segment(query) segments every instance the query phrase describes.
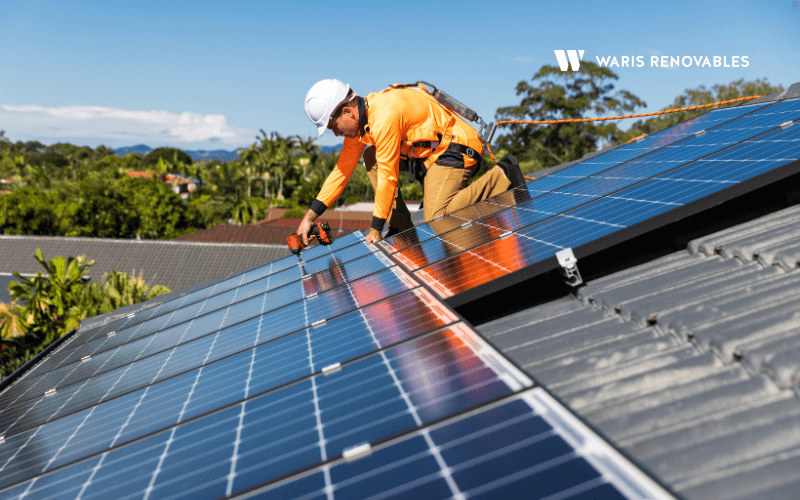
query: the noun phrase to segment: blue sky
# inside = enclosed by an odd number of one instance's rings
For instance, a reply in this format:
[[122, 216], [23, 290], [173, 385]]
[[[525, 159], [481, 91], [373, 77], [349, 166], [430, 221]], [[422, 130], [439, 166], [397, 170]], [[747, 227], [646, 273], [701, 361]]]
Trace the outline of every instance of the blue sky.
[[[629, 90], [647, 102], [646, 112], [663, 108], [686, 88], [767, 77], [771, 83], [787, 86], [800, 80], [800, 8], [792, 11], [792, 0], [683, 2], [512, 1], [410, 2], [226, 2], [186, 1], [65, 2], [0, 0], [0, 127], [11, 140], [38, 140], [47, 144], [62, 141], [91, 146], [171, 145], [188, 149], [233, 149], [251, 144], [258, 129], [308, 137], [316, 133], [301, 108], [305, 93], [315, 81], [331, 77], [341, 79], [363, 95], [397, 82], [429, 81], [476, 110], [485, 119], [493, 119], [498, 107], [519, 103], [514, 87], [520, 80], [528, 80], [543, 64], [557, 65], [554, 49], [584, 49], [584, 60], [595, 61], [597, 56], [644, 56], [644, 68], [612, 68], [618, 75], [617, 88]], [[748, 56], [748, 68], [698, 67], [651, 68], [650, 56]], [[340, 142], [329, 132], [317, 141], [322, 146]]]

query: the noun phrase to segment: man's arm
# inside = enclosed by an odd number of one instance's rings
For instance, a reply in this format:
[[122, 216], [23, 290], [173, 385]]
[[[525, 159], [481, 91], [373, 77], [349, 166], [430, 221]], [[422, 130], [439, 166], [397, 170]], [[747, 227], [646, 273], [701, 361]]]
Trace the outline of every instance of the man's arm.
[[365, 145], [356, 139], [345, 138], [342, 150], [336, 166], [328, 176], [319, 193], [304, 217], [297, 231], [307, 246], [308, 242], [307, 234], [313, 222], [327, 210], [338, 198], [345, 188], [363, 152]]

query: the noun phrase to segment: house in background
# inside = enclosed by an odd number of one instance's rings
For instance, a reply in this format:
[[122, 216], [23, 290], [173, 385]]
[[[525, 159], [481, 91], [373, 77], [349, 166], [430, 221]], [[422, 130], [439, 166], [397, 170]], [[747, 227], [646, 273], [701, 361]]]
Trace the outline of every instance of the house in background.
[[285, 244], [279, 245], [146, 240], [92, 238], [80, 237], [21, 236], [0, 235], [0, 273], [7, 275], [14, 271], [24, 274], [35, 274], [43, 270], [34, 257], [36, 250], [41, 248], [43, 256], [47, 259], [59, 256], [74, 256], [83, 255], [96, 262], [89, 270], [89, 275], [95, 280], [101, 279], [103, 274], [114, 270], [141, 275], [148, 287], [159, 284], [174, 290], [180, 290], [200, 282], [224, 277], [235, 271], [263, 264], [290, 254]]
[[[241, 226], [222, 224], [177, 238], [172, 241], [199, 242], [238, 243], [247, 243], [277, 245], [286, 246], [286, 237], [296, 231], [302, 219], [297, 217], [284, 217], [287, 209], [270, 208], [265, 219], [251, 224]], [[341, 237], [356, 231], [368, 231], [372, 220], [372, 212], [334, 210], [332, 209], [325, 212], [319, 220], [328, 222], [332, 230], [334, 239]]]
[[154, 174], [149, 172], [139, 171], [128, 171], [127, 176], [131, 178], [138, 178], [153, 179], [156, 175], [160, 181], [170, 185], [175, 193], [180, 195], [184, 199], [188, 197], [190, 193], [195, 192], [200, 185], [202, 185], [201, 181], [177, 173], [165, 174]]

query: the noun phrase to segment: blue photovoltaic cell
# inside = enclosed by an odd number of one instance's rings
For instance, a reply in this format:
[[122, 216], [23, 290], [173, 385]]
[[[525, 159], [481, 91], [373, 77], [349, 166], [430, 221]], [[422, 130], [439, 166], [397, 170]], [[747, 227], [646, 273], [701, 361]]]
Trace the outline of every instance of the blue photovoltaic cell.
[[[364, 441], [376, 441], [510, 392], [510, 388], [493, 368], [489, 368], [462, 338], [469, 330], [457, 325], [343, 366], [340, 370], [328, 375], [319, 375], [234, 405], [226, 409], [174, 427], [136, 442], [92, 457], [91, 482], [86, 481], [84, 461], [43, 477], [74, 485], [83, 479], [83, 498], [125, 498], [124, 491], [140, 495], [151, 484], [150, 498], [164, 498], [177, 492], [186, 498], [214, 498], [250, 487], [340, 454], [344, 449]], [[191, 407], [195, 392], [204, 393], [196, 380], [184, 395], [186, 409]], [[19, 469], [1, 477], [4, 486], [18, 481], [25, 471]], [[215, 394], [224, 394], [227, 379], [218, 374], [207, 379], [219, 387]], [[257, 372], [249, 363], [239, 363], [247, 374], [246, 388]], [[37, 491], [38, 478], [28, 483], [32, 492]], [[51, 449], [58, 447], [59, 442], [45, 441]], [[73, 422], [64, 429], [77, 427]]]
[[[190, 345], [186, 349], [199, 349], [198, 355], [184, 354], [175, 358], [175, 349], [167, 350], [139, 361], [99, 375], [80, 383], [65, 387], [52, 396], [40, 396], [6, 408], [0, 414], [0, 432], [8, 436], [56, 418], [62, 417], [143, 387], [186, 368], [182, 363], [187, 357], [194, 360], [204, 353], [210, 357], [210, 351], [222, 335], [218, 333]], [[395, 294], [410, 287], [409, 283], [392, 270], [388, 270], [321, 294], [316, 298], [295, 303], [262, 316], [259, 321], [267, 325], [273, 338], [301, 329], [320, 321], [332, 318]], [[184, 336], [195, 338], [201, 330], [189, 327], [185, 330]], [[210, 328], [211, 332], [225, 327], [215, 322]], [[259, 314], [257, 309], [250, 314]]]
[[[630, 143], [529, 183], [528, 188], [532, 197], [542, 195], [602, 171], [682, 140], [698, 132], [706, 130], [765, 107], [765, 103], [718, 110], [710, 112], [683, 123], [647, 137], [642, 141]], [[449, 217], [418, 226], [386, 240], [384, 247], [391, 252], [395, 252], [442, 234], [456, 228], [466, 221], [459, 217], [460, 212], [455, 212]], [[499, 201], [499, 205], [515, 206], [520, 203], [510, 203]], [[496, 197], [486, 200], [490, 205]], [[471, 217], [466, 217], [467, 220], [476, 220]]]
[[[632, 186], [583, 206], [521, 229], [509, 237], [493, 241], [458, 255], [453, 256], [418, 271], [416, 275], [428, 282], [443, 297], [450, 296], [550, 257], [558, 251], [569, 247], [573, 248], [685, 204], [800, 158], [800, 128], [794, 125], [745, 142], [718, 153]], [[800, 102], [793, 100], [765, 110], [772, 111], [769, 124], [781, 123], [797, 117], [800, 112]], [[758, 113], [742, 119], [757, 119]], [[712, 130], [699, 138], [712, 135]]]
[[[86, 356], [94, 357], [125, 344], [129, 345], [137, 339], [145, 338], [153, 333], [168, 331], [177, 334], [187, 326], [187, 321], [194, 319], [203, 323], [213, 322], [215, 318], [222, 317], [230, 321], [241, 316], [240, 311], [252, 311], [256, 302], [265, 302], [258, 306], [263, 313], [270, 307], [274, 309], [314, 293], [318, 293], [385, 268], [386, 264], [370, 252], [368, 256], [322, 270], [306, 278], [276, 288], [268, 286], [267, 282], [258, 281], [222, 294], [224, 301], [216, 296], [132, 327], [118, 331], [113, 337], [99, 336], [93, 340], [56, 353], [51, 358], [50, 363], [53, 368], [33, 374], [21, 381], [0, 397], [0, 404], [18, 400], [20, 391], [29, 391], [35, 385], [53, 387], [53, 380], [61, 380], [64, 371], [72, 373], [74, 366]], [[37, 376], [45, 381], [36, 381]]]
[[588, 176], [596, 174], [604, 170], [687, 138], [698, 132], [716, 127], [724, 123], [765, 107], [765, 103], [715, 110], [649, 136], [640, 141], [631, 143], [586, 160], [567, 168], [551, 174], [528, 184], [529, 189], [533, 195], [543, 194], [559, 188]]
[[[93, 408], [9, 437], [0, 452], [0, 464], [4, 464], [5, 475], [12, 479], [41, 472], [43, 462], [56, 466], [128, 441], [238, 400], [273, 388], [280, 384], [314, 373], [336, 362], [341, 363], [457, 321], [455, 314], [437, 306], [428, 292], [417, 289], [336, 318], [318, 327], [305, 330], [274, 341], [277, 336], [268, 321], [260, 318], [176, 350], [170, 358], [175, 362], [165, 364], [147, 388], [101, 404]], [[218, 363], [159, 384], [158, 382], [192, 367], [191, 362], [209, 364], [238, 351], [243, 351]], [[27, 455], [29, 449], [37, 450], [37, 459], [32, 463], [17, 456], [21, 449]], [[193, 393], [194, 402], [187, 404], [185, 394]], [[11, 453], [17, 457], [9, 462]]]
[[[554, 495], [558, 498], [603, 499], [622, 499], [638, 494], [625, 489], [636, 483], [647, 498], [670, 498], [665, 492], [642, 477], [622, 476], [617, 472], [603, 471], [593, 464], [594, 457], [614, 453], [599, 447], [587, 453], [575, 448], [571, 436], [565, 438], [564, 429], [541, 415], [526, 400], [515, 397], [472, 415], [447, 421], [433, 429], [415, 432], [376, 448], [364, 459], [327, 465], [253, 493], [249, 498], [260, 500], [282, 499], [288, 490], [294, 492], [293, 498], [306, 500], [325, 496], [327, 485], [334, 500], [356, 500], [370, 497], [443, 499], [463, 495], [469, 498], [538, 499]], [[541, 394], [541, 389], [534, 389], [527, 394]], [[573, 428], [573, 432], [582, 433], [587, 431]], [[331, 484], [326, 484], [326, 473]]]
[[415, 270], [447, 257], [473, 248], [495, 239], [505, 231], [514, 231], [574, 208], [668, 170], [710, 154], [771, 129], [785, 122], [796, 118], [800, 112], [800, 102], [795, 100], [781, 103], [712, 130], [698, 137], [693, 137], [650, 154], [541, 196], [529, 202], [483, 218], [477, 223], [451, 231], [443, 235], [399, 252], [396, 256], [409, 270]]

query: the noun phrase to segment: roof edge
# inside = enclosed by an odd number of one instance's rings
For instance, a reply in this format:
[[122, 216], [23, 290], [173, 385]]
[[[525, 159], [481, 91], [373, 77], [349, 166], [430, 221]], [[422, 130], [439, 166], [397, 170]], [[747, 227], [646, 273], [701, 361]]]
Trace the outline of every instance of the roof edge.
[[285, 245], [276, 244], [240, 243], [195, 242], [191, 241], [157, 240], [117, 239], [109, 238], [80, 237], [72, 236], [67, 237], [61, 236], [37, 235], [0, 235], [0, 240], [26, 240], [47, 239], [56, 241], [93, 242], [101, 242], [123, 244], [148, 244], [167, 245], [190, 246], [205, 246], [238, 247], [276, 248], [284, 249]]

